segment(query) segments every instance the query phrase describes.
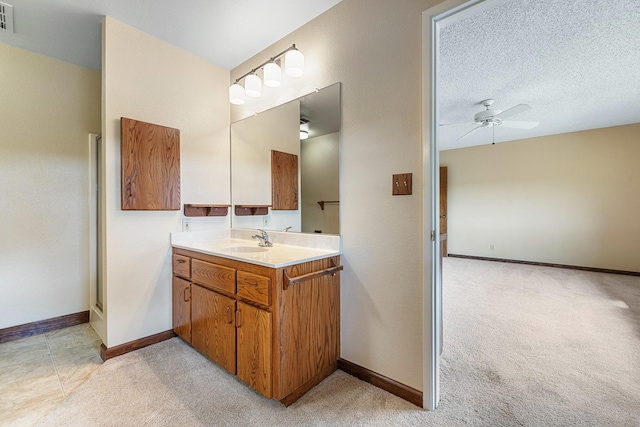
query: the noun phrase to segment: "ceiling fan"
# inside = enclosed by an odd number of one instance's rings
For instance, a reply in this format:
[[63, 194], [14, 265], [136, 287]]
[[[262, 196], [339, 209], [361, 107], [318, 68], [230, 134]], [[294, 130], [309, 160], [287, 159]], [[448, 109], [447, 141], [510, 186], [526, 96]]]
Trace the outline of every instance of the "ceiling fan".
[[487, 99], [480, 102], [487, 110], [479, 112], [474, 115], [474, 121], [469, 123], [440, 124], [440, 126], [466, 125], [473, 124], [477, 126], [457, 139], [458, 141], [466, 137], [480, 129], [491, 126], [493, 127], [500, 126], [508, 128], [527, 129], [532, 129], [539, 125], [539, 122], [503, 120], [510, 117], [532, 109], [531, 105], [525, 104], [519, 104], [504, 111], [500, 110], [490, 109], [491, 105], [494, 103], [494, 99]]

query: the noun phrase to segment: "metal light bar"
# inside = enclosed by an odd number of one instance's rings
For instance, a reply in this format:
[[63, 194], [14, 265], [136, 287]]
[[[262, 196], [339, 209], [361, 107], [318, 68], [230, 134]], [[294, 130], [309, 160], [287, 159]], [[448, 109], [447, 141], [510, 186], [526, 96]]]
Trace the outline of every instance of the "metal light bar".
[[249, 75], [256, 72], [263, 67], [268, 63], [274, 61], [274, 62], [288, 52], [292, 50], [297, 50], [297, 49], [294, 43], [293, 45], [280, 53], [269, 59], [240, 77], [235, 80], [235, 83], [239, 83], [239, 81], [243, 79]]

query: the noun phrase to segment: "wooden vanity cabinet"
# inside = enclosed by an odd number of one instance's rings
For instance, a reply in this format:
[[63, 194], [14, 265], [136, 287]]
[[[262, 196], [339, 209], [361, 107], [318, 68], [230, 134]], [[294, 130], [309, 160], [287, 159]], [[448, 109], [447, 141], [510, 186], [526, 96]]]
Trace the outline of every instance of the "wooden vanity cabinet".
[[[335, 273], [315, 277], [313, 273], [339, 265], [339, 256], [276, 269], [181, 249], [173, 248], [173, 257], [185, 257], [189, 259], [191, 281], [185, 281], [183, 277], [188, 275], [182, 270], [180, 278], [174, 267], [174, 331], [197, 350], [229, 371], [267, 398], [273, 398], [288, 406], [337, 369], [339, 353], [339, 274]], [[183, 307], [187, 300], [180, 294], [188, 282], [190, 286], [190, 311]], [[189, 316], [190, 341], [184, 332], [186, 312]], [[288, 278], [305, 276], [305, 281], [290, 282]]]
[[191, 283], [188, 281], [174, 275], [172, 281], [172, 319], [173, 331], [186, 342], [191, 343], [191, 328], [192, 324], [191, 307]]
[[238, 302], [237, 335], [237, 374], [239, 378], [267, 398], [272, 398], [271, 351], [272, 339], [271, 330], [272, 326], [271, 313], [242, 302]]
[[235, 323], [236, 301], [230, 298], [196, 284], [192, 284], [192, 309], [191, 314], [192, 346], [231, 373], [236, 375], [236, 328]]

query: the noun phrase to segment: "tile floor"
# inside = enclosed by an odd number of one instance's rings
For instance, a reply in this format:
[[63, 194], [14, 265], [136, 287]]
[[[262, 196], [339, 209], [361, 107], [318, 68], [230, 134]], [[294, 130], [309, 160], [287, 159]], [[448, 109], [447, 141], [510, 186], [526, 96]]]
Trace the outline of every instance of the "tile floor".
[[102, 361], [99, 355], [100, 339], [88, 323], [22, 339], [0, 344], [0, 426], [31, 426], [61, 402], [99, 367]]

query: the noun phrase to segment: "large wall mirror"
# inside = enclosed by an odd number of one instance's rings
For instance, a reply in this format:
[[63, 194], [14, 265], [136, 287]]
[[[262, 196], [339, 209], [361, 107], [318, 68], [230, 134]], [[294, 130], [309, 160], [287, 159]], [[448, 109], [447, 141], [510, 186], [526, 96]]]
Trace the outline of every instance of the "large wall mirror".
[[285, 230], [308, 233], [339, 234], [339, 169], [341, 110], [341, 83], [336, 84], [232, 124], [231, 129], [231, 178], [232, 226], [236, 228], [257, 228], [271, 230]]

